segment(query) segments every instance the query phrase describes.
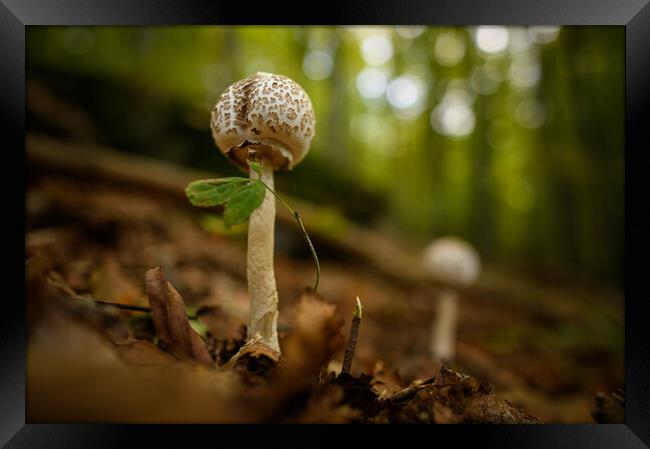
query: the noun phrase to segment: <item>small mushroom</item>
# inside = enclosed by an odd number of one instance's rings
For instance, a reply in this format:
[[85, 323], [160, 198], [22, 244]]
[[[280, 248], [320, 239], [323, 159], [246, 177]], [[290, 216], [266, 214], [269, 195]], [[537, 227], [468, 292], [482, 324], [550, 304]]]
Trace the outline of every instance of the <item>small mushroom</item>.
[[424, 252], [423, 261], [425, 267], [432, 279], [444, 286], [440, 294], [437, 311], [431, 331], [430, 350], [433, 356], [445, 361], [452, 360], [455, 355], [455, 344], [459, 303], [457, 290], [458, 286], [468, 286], [475, 282], [480, 272], [480, 259], [476, 250], [468, 243], [456, 237], [443, 237], [430, 243]]
[[[274, 170], [291, 169], [306, 156], [315, 133], [315, 118], [312, 103], [306, 92], [297, 83], [282, 75], [259, 72], [257, 74], [234, 83], [226, 89], [212, 111], [210, 124], [214, 141], [223, 154], [234, 164], [247, 173], [253, 179], [261, 178], [248, 162], [254, 161], [262, 164], [261, 179], [269, 188], [274, 189]], [[253, 211], [249, 219], [247, 261], [247, 277], [250, 300], [250, 315], [248, 323], [247, 339], [261, 342], [280, 354], [277, 332], [278, 300], [273, 262], [275, 210], [275, 199], [270, 192], [265, 192], [265, 197], [260, 207]]]

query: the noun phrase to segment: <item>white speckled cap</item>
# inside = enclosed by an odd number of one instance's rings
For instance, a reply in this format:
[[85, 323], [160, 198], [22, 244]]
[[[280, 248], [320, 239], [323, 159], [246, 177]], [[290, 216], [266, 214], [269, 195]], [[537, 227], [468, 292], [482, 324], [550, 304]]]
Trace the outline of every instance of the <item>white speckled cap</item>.
[[423, 260], [424, 265], [431, 276], [435, 279], [442, 282], [453, 284], [468, 285], [476, 281], [480, 272], [480, 259], [476, 250], [468, 243], [456, 237], [443, 237], [432, 242], [425, 250]]
[[309, 150], [311, 141], [315, 134], [315, 117], [311, 100], [299, 84], [282, 75], [259, 72], [257, 74], [234, 83], [226, 89], [212, 111], [211, 118], [211, 127], [214, 140], [221, 152], [240, 168], [248, 172], [247, 160], [250, 150], [255, 150], [261, 153], [266, 161], [270, 161], [274, 170], [291, 169], [302, 160]]

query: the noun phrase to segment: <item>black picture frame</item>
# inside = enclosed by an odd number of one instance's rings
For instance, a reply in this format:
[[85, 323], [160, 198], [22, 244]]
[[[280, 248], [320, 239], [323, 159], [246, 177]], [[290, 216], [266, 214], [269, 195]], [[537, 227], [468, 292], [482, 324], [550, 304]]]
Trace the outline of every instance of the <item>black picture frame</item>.
[[[441, 1], [407, 0], [393, 1], [381, 0], [335, 5], [330, 2], [292, 6], [287, 2], [279, 7], [270, 3], [250, 2], [236, 4], [212, 0], [58, 0], [0, 0], [0, 115], [1, 133], [3, 194], [0, 231], [3, 241], [2, 295], [0, 313], [0, 444], [10, 448], [59, 447], [128, 447], [136, 444], [134, 438], [144, 436], [153, 447], [175, 445], [202, 437], [225, 444], [225, 427], [203, 426], [165, 426], [53, 424], [25, 424], [25, 358], [24, 267], [18, 259], [24, 252], [25, 220], [24, 187], [27, 174], [24, 149], [25, 113], [25, 27], [32, 25], [120, 25], [293, 23], [298, 24], [395, 24], [468, 25], [491, 24], [516, 25], [625, 25], [626, 45], [626, 96], [625, 199], [626, 219], [625, 316], [626, 424], [545, 425], [535, 426], [430, 426], [388, 429], [384, 426], [363, 427], [362, 431], [383, 439], [389, 435], [406, 444], [415, 444], [422, 437], [439, 446], [474, 441], [484, 447], [515, 448], [594, 448], [635, 449], [650, 446], [650, 342], [647, 329], [645, 274], [650, 246], [649, 184], [645, 175], [644, 153], [650, 151], [650, 9], [647, 0], [575, 0], [562, 2], [550, 0], [449, 0]], [[322, 438], [295, 441], [301, 445], [342, 443], [351, 426], [319, 426]], [[250, 426], [228, 426], [227, 430], [248, 437], [287, 438], [287, 429], [296, 430], [293, 426], [267, 427], [263, 433], [251, 432]], [[301, 427], [301, 433], [316, 427]]]

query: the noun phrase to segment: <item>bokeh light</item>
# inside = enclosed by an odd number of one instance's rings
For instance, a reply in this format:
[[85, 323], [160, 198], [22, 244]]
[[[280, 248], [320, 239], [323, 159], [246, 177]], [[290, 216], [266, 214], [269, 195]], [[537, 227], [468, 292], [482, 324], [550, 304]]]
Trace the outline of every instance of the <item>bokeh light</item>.
[[461, 62], [465, 54], [465, 46], [462, 39], [454, 32], [443, 32], [437, 37], [434, 48], [434, 54], [437, 62], [444, 66], [453, 66]]
[[541, 72], [541, 66], [538, 60], [532, 57], [516, 58], [511, 63], [509, 73], [510, 82], [514, 87], [523, 89], [533, 87], [540, 81], [542, 73]]
[[496, 69], [492, 66], [482, 65], [473, 69], [470, 81], [471, 85], [474, 91], [482, 95], [490, 95], [495, 93], [498, 91], [500, 84], [500, 75]]
[[388, 77], [385, 71], [377, 68], [367, 68], [360, 72], [356, 79], [356, 86], [361, 96], [367, 99], [375, 99], [381, 97], [385, 94], [388, 81]]
[[328, 77], [332, 72], [334, 63], [331, 55], [327, 52], [319, 50], [315, 50], [307, 53], [303, 61], [303, 71], [307, 77], [313, 80], [322, 80]]
[[530, 49], [533, 44], [531, 37], [527, 28], [519, 27], [509, 28], [509, 50], [513, 55], [517, 55], [518, 53], [525, 52]]
[[529, 29], [529, 34], [534, 42], [544, 44], [549, 43], [555, 40], [558, 36], [560, 32], [560, 26], [530, 26]]
[[406, 39], [413, 39], [423, 34], [426, 28], [423, 26], [396, 26], [395, 29], [398, 35]]
[[404, 74], [392, 80], [389, 84], [386, 91], [386, 96], [389, 103], [397, 112], [398, 117], [408, 120], [414, 118], [421, 113], [424, 106], [424, 102], [427, 90], [424, 82], [418, 77], [412, 74]]
[[389, 37], [385, 34], [374, 34], [363, 38], [361, 45], [361, 53], [366, 64], [373, 66], [379, 66], [389, 61], [393, 55], [393, 46]]
[[475, 126], [476, 118], [472, 108], [473, 98], [471, 94], [465, 89], [461, 87], [462, 83], [450, 83], [446, 92], [440, 103], [431, 113], [430, 122], [434, 130], [443, 135], [454, 137], [464, 137], [472, 133]]
[[476, 29], [475, 38], [476, 44], [480, 50], [488, 54], [494, 54], [502, 52], [507, 48], [509, 40], [509, 34], [507, 29], [502, 26], [481, 26]]

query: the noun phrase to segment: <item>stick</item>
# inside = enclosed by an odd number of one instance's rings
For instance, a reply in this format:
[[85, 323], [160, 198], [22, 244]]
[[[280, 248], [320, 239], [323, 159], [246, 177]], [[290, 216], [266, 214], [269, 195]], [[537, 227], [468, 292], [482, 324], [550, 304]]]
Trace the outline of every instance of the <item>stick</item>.
[[[117, 308], [121, 310], [125, 310], [137, 312], [151, 313], [153, 311], [150, 307], [126, 304], [120, 303], [116, 303], [98, 299], [92, 297], [79, 295], [71, 288], [60, 279], [58, 275], [54, 276], [50, 275], [47, 280], [54, 286], [65, 292], [72, 299], [78, 300], [91, 301], [100, 306], [108, 306]], [[186, 314], [188, 319], [198, 319], [197, 315]]]
[[359, 328], [362, 316], [362, 305], [359, 297], [357, 295], [356, 304], [353, 313], [353, 318], [350, 333], [346, 347], [342, 369], [342, 374], [350, 374], [352, 360], [355, 352], [358, 336]]

